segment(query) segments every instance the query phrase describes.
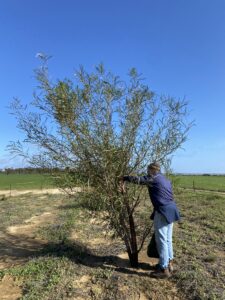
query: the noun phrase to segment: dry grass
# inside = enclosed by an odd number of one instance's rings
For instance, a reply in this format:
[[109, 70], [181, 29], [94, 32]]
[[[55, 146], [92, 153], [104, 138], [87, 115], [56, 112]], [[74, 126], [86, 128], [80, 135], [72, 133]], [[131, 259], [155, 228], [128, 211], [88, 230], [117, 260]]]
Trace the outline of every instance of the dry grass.
[[[26, 241], [25, 234], [22, 240], [17, 229], [26, 229], [27, 240], [36, 244], [33, 254], [26, 253], [26, 260], [14, 267], [15, 261], [0, 272], [3, 285], [8, 275], [10, 279], [10, 284], [18, 288], [17, 292], [23, 295], [21, 299], [79, 299], [93, 299], [104, 300], [116, 299], [135, 300], [156, 299], [160, 300], [169, 299], [223, 299], [224, 277], [224, 222], [225, 218], [224, 213], [224, 196], [185, 192], [176, 196], [182, 215], [182, 221], [175, 225], [174, 238], [177, 271], [171, 280], [157, 280], [149, 277], [150, 267], [156, 262], [146, 257], [145, 248], [140, 255], [140, 269], [134, 269], [130, 268], [123, 244], [120, 240], [111, 238], [112, 232], [107, 231], [107, 221], [104, 213], [100, 211], [92, 213], [83, 207], [79, 201], [59, 195], [32, 195], [6, 199], [0, 202], [1, 216], [1, 228], [5, 235], [14, 225], [14, 239], [17, 234], [17, 243]], [[39, 222], [38, 217], [45, 215], [49, 217], [49, 213], [54, 214], [54, 223], [47, 218], [45, 222]], [[7, 241], [9, 249], [12, 241], [9, 236]], [[142, 207], [150, 206], [146, 202]], [[24, 244], [24, 249], [31, 247]]]

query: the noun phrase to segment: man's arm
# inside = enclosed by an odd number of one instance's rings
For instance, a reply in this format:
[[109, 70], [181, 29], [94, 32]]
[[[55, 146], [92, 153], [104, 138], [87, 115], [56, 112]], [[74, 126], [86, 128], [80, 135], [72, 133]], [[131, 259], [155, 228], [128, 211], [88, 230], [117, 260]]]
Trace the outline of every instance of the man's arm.
[[123, 181], [131, 182], [132, 183], [136, 184], [145, 185], [152, 186], [152, 183], [153, 179], [149, 176], [123, 176]]

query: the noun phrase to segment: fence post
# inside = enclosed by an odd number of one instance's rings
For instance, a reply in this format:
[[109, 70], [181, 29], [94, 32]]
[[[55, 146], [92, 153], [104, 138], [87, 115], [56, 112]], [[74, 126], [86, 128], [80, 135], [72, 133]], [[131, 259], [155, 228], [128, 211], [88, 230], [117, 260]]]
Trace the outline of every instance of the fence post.
[[195, 181], [193, 179], [193, 189], [195, 192]]

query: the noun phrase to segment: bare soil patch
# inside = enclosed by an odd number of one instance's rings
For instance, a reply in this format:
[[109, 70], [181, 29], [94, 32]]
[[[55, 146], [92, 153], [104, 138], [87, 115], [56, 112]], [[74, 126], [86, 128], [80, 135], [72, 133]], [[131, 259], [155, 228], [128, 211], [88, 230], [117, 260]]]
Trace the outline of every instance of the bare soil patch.
[[[0, 233], [0, 251], [1, 255], [0, 260], [0, 269], [6, 269], [17, 265], [21, 265], [25, 263], [43, 247], [48, 241], [41, 239], [36, 237], [35, 232], [40, 225], [53, 223], [55, 219], [55, 212], [54, 211], [50, 212], [45, 212], [40, 215], [36, 215], [24, 221], [24, 223], [19, 225], [11, 226], [8, 227], [5, 233]], [[22, 298], [22, 289], [15, 281], [11, 276], [5, 275], [0, 283], [0, 300], [16, 300]]]
[[[62, 190], [57, 188], [52, 188], [50, 189], [35, 189], [29, 190], [31, 189], [23, 190], [0, 190], [0, 196], [11, 197], [13, 197], [21, 195], [30, 194], [34, 195], [49, 194], [62, 194], [66, 193]], [[82, 190], [78, 187], [74, 189], [74, 192]]]
[[1, 233], [0, 236], [1, 241], [0, 244], [0, 251], [1, 255], [0, 260], [0, 269], [4, 269], [19, 264], [24, 263], [42, 247], [48, 242], [36, 237], [35, 232], [40, 225], [45, 224], [54, 223], [54, 212], [46, 212], [37, 216], [33, 216], [29, 219], [25, 220], [23, 224], [14, 226], [9, 226], [5, 233]]
[[21, 288], [17, 285], [12, 277], [6, 274], [0, 283], [0, 299], [3, 300], [16, 300], [21, 299], [22, 295], [22, 293]]

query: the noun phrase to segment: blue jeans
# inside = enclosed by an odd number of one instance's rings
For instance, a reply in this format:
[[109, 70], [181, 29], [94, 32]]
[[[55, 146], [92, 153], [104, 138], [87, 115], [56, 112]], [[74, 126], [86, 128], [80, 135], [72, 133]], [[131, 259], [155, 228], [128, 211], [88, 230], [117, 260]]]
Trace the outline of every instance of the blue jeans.
[[168, 267], [169, 261], [173, 259], [173, 252], [172, 239], [173, 227], [173, 223], [168, 224], [164, 216], [159, 213], [155, 210], [154, 222], [154, 226], [155, 236], [157, 248], [159, 255], [159, 264], [162, 269], [164, 269]]

